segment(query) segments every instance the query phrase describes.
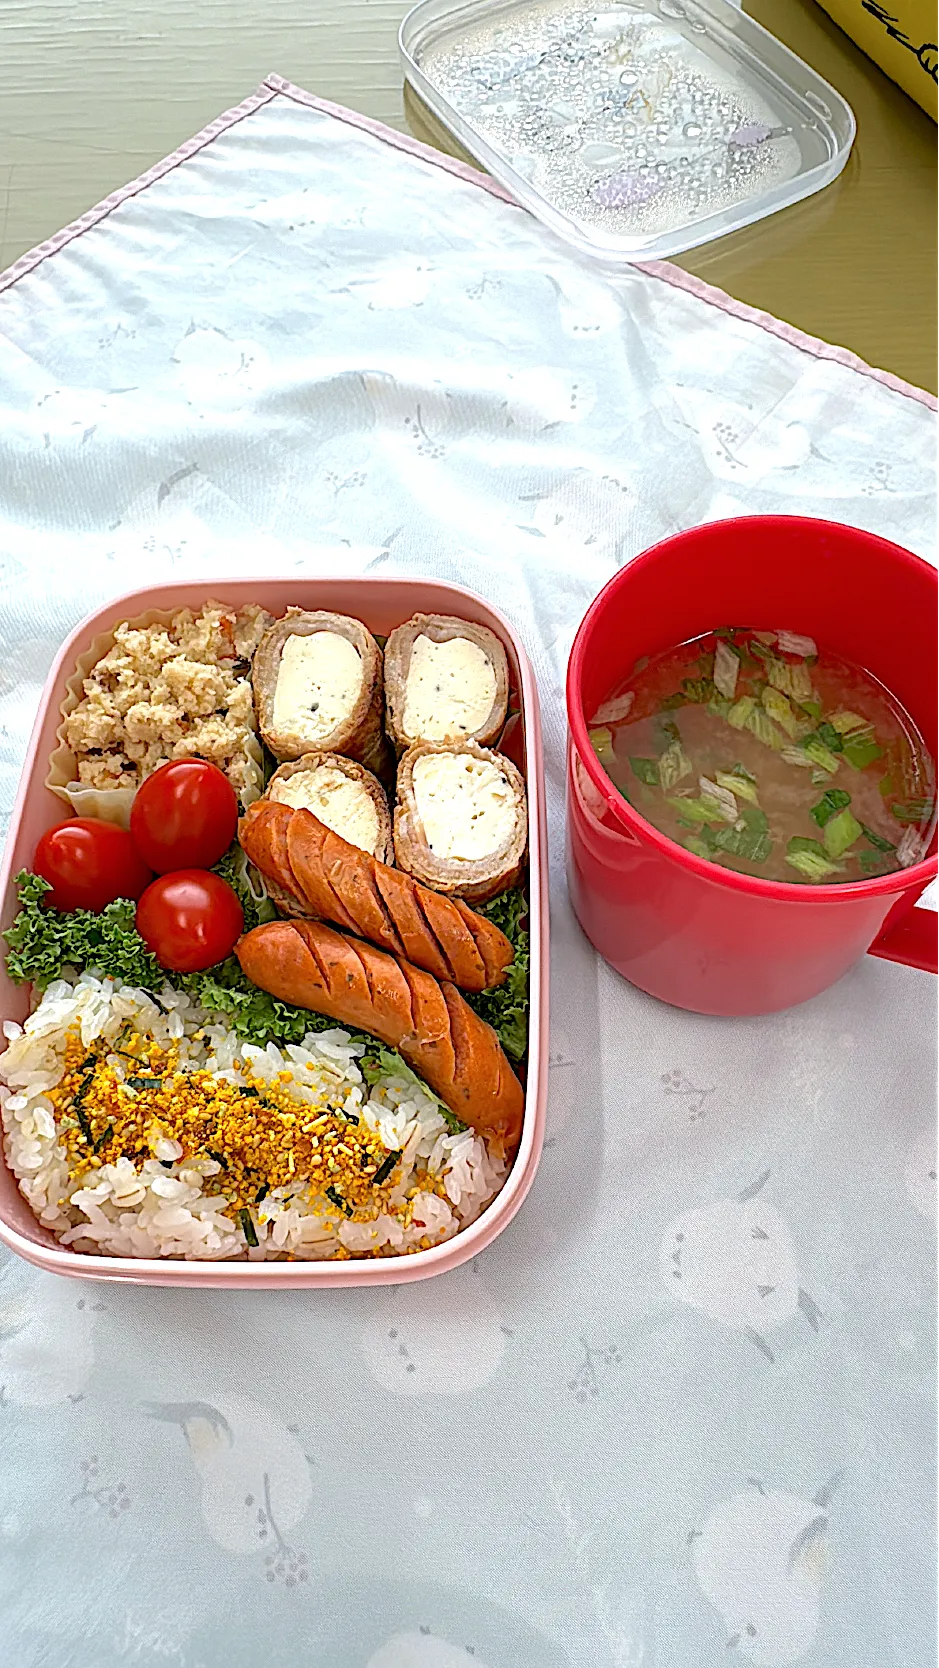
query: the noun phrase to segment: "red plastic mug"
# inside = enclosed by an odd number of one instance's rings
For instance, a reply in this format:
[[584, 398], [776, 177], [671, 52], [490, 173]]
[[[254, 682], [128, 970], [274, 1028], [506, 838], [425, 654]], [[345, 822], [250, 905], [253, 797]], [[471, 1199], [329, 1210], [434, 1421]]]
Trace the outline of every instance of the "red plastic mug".
[[575, 637], [568, 670], [568, 878], [574, 909], [588, 938], [611, 965], [642, 990], [677, 1006], [704, 1013], [742, 1015], [774, 1011], [801, 1002], [832, 985], [865, 951], [936, 972], [936, 915], [912, 905], [936, 873], [935, 836], [927, 858], [900, 873], [839, 885], [786, 884], [725, 870], [685, 850], [652, 826], [615, 790], [589, 744], [587, 720], [641, 655], [652, 655], [728, 622], [808, 633], [824, 646], [873, 673], [908, 710], [936, 759], [937, 573], [926, 562], [882, 538], [839, 524], [798, 517], [765, 516], [714, 522], [674, 536], [637, 557], [617, 573], [594, 600]]

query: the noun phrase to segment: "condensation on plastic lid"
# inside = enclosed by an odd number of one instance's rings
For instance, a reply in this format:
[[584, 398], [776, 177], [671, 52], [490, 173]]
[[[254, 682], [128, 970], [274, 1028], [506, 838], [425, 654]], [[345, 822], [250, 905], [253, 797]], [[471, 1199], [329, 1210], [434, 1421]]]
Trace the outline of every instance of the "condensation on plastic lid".
[[666, 256], [740, 229], [819, 190], [837, 176], [848, 158], [855, 131], [854, 115], [840, 95], [739, 7], [738, 0], [607, 0], [599, 9], [580, 0], [474, 0], [457, 8], [454, 0], [420, 0], [401, 25], [400, 44], [407, 79], [454, 136], [531, 211], [585, 253], [615, 261]]

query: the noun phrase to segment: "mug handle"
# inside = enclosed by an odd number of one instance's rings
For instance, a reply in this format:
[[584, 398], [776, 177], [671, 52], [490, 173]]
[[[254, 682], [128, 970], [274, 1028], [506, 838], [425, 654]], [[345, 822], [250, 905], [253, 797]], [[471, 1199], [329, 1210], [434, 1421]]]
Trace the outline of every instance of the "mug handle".
[[892, 911], [879, 935], [870, 946], [868, 953], [888, 960], [935, 974], [939, 969], [939, 918], [936, 911], [925, 908], [917, 908], [915, 903], [903, 908], [899, 915]]

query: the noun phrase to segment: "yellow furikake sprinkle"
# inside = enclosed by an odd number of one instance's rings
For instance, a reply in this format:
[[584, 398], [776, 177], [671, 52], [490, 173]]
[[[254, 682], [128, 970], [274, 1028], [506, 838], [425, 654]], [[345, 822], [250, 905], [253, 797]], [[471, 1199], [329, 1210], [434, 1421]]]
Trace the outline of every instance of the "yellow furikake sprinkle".
[[169, 1170], [192, 1159], [213, 1159], [221, 1168], [203, 1179], [203, 1192], [225, 1195], [231, 1216], [240, 1214], [249, 1243], [254, 1243], [245, 1214], [273, 1189], [302, 1180], [308, 1183], [311, 1199], [320, 1193], [346, 1216], [367, 1220], [389, 1207], [404, 1223], [411, 1220], [414, 1196], [420, 1189], [445, 1193], [440, 1180], [422, 1171], [412, 1177], [405, 1200], [393, 1207], [388, 1202], [400, 1153], [389, 1151], [353, 1110], [347, 1115], [330, 1107], [325, 1091], [312, 1101], [299, 1100], [287, 1091], [292, 1074], [284, 1070], [272, 1083], [253, 1076], [239, 1064], [244, 1082], [235, 1084], [204, 1069], [179, 1069], [177, 1052], [162, 1050], [150, 1039], [135, 1033], [111, 1043], [99, 1043], [86, 1050], [77, 1034], [67, 1038], [63, 1077], [50, 1093], [72, 1176], [77, 1179], [124, 1156], [136, 1165], [157, 1156], [157, 1144], [168, 1139], [182, 1146], [181, 1158], [162, 1161]]

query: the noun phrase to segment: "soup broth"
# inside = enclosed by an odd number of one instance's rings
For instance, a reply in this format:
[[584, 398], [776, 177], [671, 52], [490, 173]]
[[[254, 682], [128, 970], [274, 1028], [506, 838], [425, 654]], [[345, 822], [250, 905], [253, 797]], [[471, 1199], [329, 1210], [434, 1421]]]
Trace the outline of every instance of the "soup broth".
[[911, 866], [925, 853], [934, 815], [934, 764], [910, 716], [875, 678], [796, 633], [724, 627], [639, 662], [593, 716], [590, 738], [600, 762], [619, 791], [655, 827], [698, 856], [743, 873], [785, 882], [816, 884], [856, 882]]

